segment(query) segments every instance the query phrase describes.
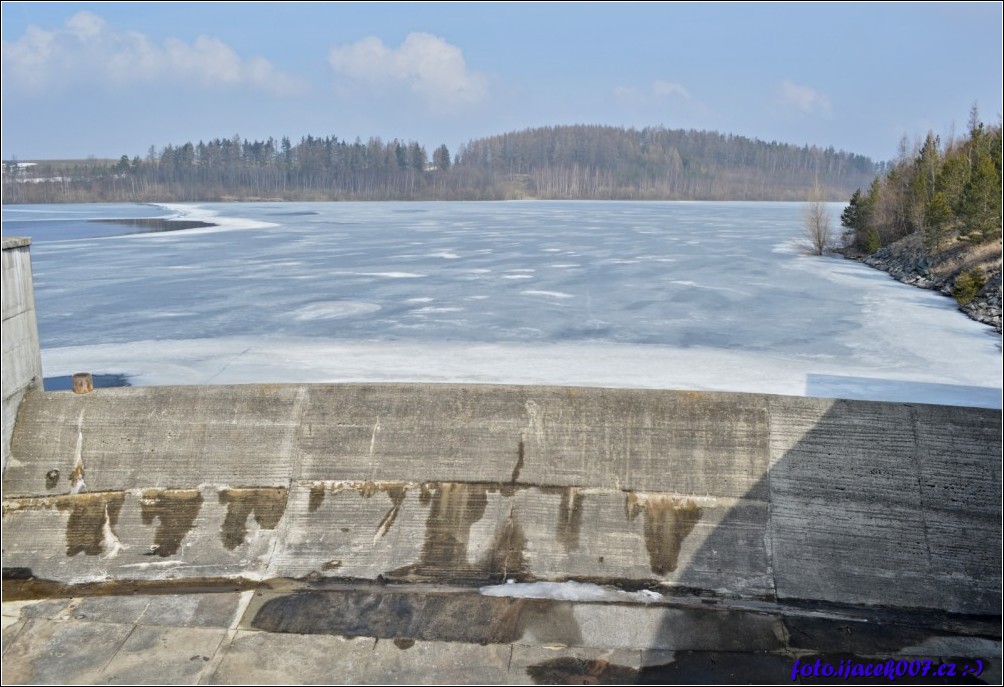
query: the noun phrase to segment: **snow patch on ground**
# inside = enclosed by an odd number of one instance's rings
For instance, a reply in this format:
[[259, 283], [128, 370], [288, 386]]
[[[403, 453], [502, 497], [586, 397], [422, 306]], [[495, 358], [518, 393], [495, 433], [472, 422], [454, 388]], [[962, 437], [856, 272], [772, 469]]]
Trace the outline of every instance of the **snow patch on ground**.
[[664, 600], [663, 595], [655, 591], [645, 590], [631, 592], [605, 587], [591, 583], [582, 583], [573, 581], [559, 582], [512, 583], [482, 587], [479, 591], [482, 595], [496, 597], [525, 598], [581, 602], [615, 602], [656, 603]]
[[977, 373], [963, 383], [949, 375], [931, 371], [889, 370], [882, 363], [849, 371], [842, 362], [785, 355], [695, 347], [683, 349], [668, 346], [603, 343], [528, 344], [463, 344], [444, 342], [338, 342], [321, 339], [281, 337], [230, 337], [186, 340], [155, 340], [47, 349], [41, 353], [46, 376], [70, 375], [81, 370], [127, 375], [134, 385], [342, 382], [424, 382], [512, 384], [696, 390], [761, 393], [1001, 408], [1001, 391], [992, 380], [980, 380]]

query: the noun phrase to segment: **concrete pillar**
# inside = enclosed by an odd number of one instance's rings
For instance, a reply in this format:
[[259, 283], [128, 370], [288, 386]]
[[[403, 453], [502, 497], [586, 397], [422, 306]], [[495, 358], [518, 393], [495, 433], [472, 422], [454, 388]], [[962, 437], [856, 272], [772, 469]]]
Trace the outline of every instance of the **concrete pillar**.
[[10, 454], [10, 442], [19, 405], [26, 391], [42, 388], [42, 373], [30, 258], [30, 239], [17, 237], [3, 237], [2, 242], [2, 468], [5, 472]]

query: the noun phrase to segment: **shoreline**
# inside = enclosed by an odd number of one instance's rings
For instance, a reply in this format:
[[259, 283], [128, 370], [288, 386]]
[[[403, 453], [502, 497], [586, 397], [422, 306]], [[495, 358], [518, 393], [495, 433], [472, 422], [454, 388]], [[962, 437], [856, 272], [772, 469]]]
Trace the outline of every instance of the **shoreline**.
[[[920, 247], [919, 238], [914, 235], [910, 235], [869, 255], [856, 255], [841, 252], [844, 258], [858, 262], [888, 274], [899, 282], [928, 290], [937, 291], [946, 297], [955, 300], [952, 291], [956, 277], [963, 271], [963, 267], [947, 268], [933, 265]], [[1002, 334], [1002, 274], [999, 258], [996, 267], [987, 270], [987, 281], [974, 298], [966, 304], [957, 304], [957, 309], [971, 319], [991, 327], [998, 334]]]

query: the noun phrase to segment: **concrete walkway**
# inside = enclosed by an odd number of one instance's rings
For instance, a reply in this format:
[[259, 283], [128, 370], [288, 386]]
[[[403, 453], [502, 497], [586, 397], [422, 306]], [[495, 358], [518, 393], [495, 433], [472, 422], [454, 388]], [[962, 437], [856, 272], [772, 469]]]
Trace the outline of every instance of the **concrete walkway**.
[[[655, 604], [601, 603], [489, 597], [470, 590], [361, 585], [321, 590], [309, 588], [270, 590], [265, 586], [238, 592], [110, 595], [8, 602], [3, 605], [3, 678], [5, 684], [249, 684], [345, 684], [416, 683], [475, 684], [791, 683], [796, 658], [804, 665], [820, 661], [837, 666], [853, 656], [854, 662], [921, 661], [955, 664], [960, 680], [897, 678], [896, 683], [1000, 683], [1000, 626], [937, 614], [794, 606], [688, 598], [669, 599]], [[842, 683], [846, 680], [797, 676], [797, 683]], [[984, 667], [978, 678], [961, 674], [977, 666], [978, 658]]]

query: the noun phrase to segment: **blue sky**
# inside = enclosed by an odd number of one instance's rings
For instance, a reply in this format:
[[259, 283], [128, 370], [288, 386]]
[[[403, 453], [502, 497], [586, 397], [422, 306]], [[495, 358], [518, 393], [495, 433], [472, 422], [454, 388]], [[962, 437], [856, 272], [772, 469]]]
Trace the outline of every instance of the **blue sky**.
[[238, 135], [248, 138], [312, 135], [415, 140], [431, 149], [444, 142], [451, 151], [472, 138], [542, 125], [584, 123], [717, 130], [778, 141], [836, 147], [882, 160], [894, 157], [901, 136], [963, 134], [971, 104], [978, 102], [983, 120], [997, 123], [1002, 109], [1002, 3], [718, 4], [589, 4], [59, 3], [3, 2], [2, 11], [2, 155], [4, 159], [141, 156], [152, 146]]

